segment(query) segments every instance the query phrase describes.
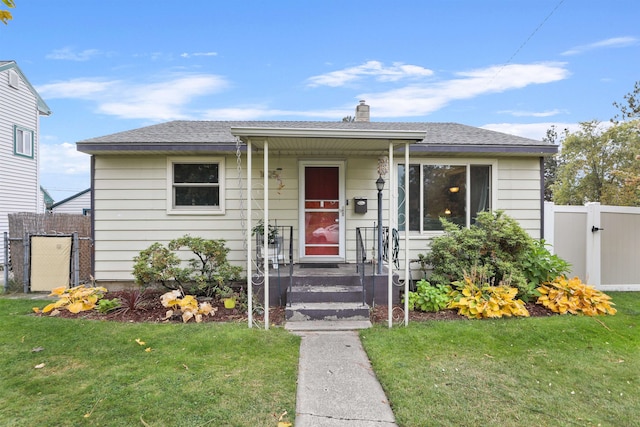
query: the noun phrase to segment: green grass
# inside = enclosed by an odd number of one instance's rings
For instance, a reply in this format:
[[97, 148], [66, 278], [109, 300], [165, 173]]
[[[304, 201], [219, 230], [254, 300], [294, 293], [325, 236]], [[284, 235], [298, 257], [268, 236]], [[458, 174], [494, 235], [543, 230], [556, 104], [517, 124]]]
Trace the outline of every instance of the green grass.
[[399, 425], [403, 427], [416, 426], [640, 426], [640, 294], [610, 292], [618, 312], [615, 316], [591, 317], [566, 315], [543, 318], [428, 322], [390, 329], [381, 326], [361, 332], [362, 342], [372, 362], [373, 367], [391, 403]]
[[[285, 411], [289, 414], [284, 420], [294, 420], [299, 338], [281, 329], [248, 329], [246, 324], [141, 324], [39, 317], [29, 314], [33, 305], [43, 306], [42, 301], [22, 300], [0, 298], [0, 424], [4, 426], [31, 426], [35, 425], [68, 426], [275, 426], [279, 415]], [[137, 338], [145, 342], [144, 347], [135, 342]], [[42, 346], [42, 352], [31, 351]], [[40, 370], [34, 367], [44, 363]]]

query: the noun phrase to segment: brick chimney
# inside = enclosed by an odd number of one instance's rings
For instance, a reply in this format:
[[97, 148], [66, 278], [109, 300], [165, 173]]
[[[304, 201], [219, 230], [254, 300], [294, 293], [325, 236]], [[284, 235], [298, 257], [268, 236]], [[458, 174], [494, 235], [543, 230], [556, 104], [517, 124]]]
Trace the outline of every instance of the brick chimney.
[[355, 117], [355, 121], [358, 122], [369, 122], [370, 120], [370, 108], [369, 106], [365, 104], [365, 100], [360, 100], [360, 104], [356, 107]]

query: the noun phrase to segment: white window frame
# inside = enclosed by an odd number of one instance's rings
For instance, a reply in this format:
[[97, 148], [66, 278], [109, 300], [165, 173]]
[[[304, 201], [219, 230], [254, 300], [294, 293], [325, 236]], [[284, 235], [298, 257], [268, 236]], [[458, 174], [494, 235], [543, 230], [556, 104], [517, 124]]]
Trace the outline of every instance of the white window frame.
[[29, 158], [34, 159], [34, 131], [24, 127], [16, 125], [14, 125], [14, 153], [15, 155]]
[[[422, 176], [423, 170], [423, 166], [429, 165], [440, 166], [466, 166], [466, 186], [470, 189], [470, 171], [471, 166], [491, 166], [490, 188], [491, 212], [496, 209], [498, 198], [498, 163], [497, 159], [470, 158], [451, 159], [453, 158], [436, 159], [410, 158], [410, 165], [419, 165], [421, 174], [420, 185], [420, 217], [419, 230], [408, 230], [411, 235], [431, 237], [443, 234], [444, 230], [424, 230], [423, 218], [424, 194], [424, 180]], [[471, 199], [467, 196], [465, 201], [466, 205], [466, 227], [470, 227], [471, 217]], [[396, 180], [398, 187], [405, 184], [399, 182], [399, 166], [405, 162], [398, 161], [395, 168]], [[407, 231], [408, 225], [408, 218], [404, 229], [401, 234]], [[398, 211], [398, 216], [404, 216], [404, 212]], [[397, 218], [398, 223], [399, 225], [399, 218]]]
[[[167, 157], [166, 177], [167, 213], [171, 215], [221, 215], [225, 213], [225, 157], [177, 157]], [[211, 164], [214, 163], [218, 164], [218, 181], [217, 186], [219, 189], [219, 206], [215, 207], [209, 206], [175, 206], [174, 183], [173, 176], [174, 164]]]

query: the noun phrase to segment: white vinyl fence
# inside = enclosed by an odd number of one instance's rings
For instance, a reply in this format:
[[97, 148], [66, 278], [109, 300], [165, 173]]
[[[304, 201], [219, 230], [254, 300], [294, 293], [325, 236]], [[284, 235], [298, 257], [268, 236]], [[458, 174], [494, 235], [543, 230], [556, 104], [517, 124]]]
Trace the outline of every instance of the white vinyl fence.
[[544, 240], [552, 245], [554, 253], [572, 264], [571, 277], [577, 276], [584, 282], [604, 291], [610, 290], [627, 291], [640, 291], [640, 208], [600, 205], [600, 203], [589, 203], [584, 206], [558, 206], [550, 202], [545, 202], [544, 223]]

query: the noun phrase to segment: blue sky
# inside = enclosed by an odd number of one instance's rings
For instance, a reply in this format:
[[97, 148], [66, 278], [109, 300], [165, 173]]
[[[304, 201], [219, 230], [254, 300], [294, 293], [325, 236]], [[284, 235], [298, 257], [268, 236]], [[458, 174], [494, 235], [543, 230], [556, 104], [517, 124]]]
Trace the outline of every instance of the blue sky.
[[191, 0], [183, 2], [156, 0], [17, 0], [12, 22], [0, 26], [0, 60], [15, 60], [54, 113], [41, 119], [42, 182], [57, 202], [89, 187], [89, 157], [74, 150], [77, 141], [176, 119], [209, 120], [338, 120], [353, 113], [360, 98], [370, 104], [372, 121], [413, 121], [456, 122], [541, 139], [551, 125], [574, 130], [579, 122], [595, 119], [606, 122], [617, 113], [611, 103], [622, 100], [640, 77], [640, 3], [636, 0], [340, 0], [253, 0]]

